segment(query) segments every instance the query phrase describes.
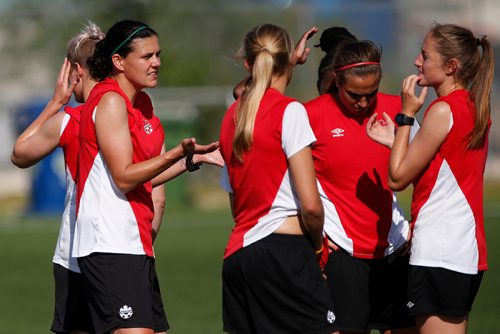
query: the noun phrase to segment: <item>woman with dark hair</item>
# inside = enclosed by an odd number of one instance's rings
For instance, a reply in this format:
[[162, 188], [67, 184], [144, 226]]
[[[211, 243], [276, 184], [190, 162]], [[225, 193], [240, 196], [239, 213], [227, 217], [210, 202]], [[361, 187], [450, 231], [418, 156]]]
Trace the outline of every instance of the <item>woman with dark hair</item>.
[[[332, 333], [335, 329], [335, 317], [325, 281], [317, 260], [327, 250], [323, 246], [323, 209], [318, 192], [310, 146], [315, 140], [303, 105], [283, 94], [291, 78], [291, 71], [294, 63], [306, 60], [293, 57], [293, 46], [288, 31], [269, 23], [256, 27], [246, 34], [240, 54], [251, 77], [241, 89], [241, 95], [225, 113], [220, 132], [221, 152], [225, 162], [221, 184], [228, 193], [235, 225], [224, 253], [223, 276], [223, 310], [224, 330], [230, 333]], [[307, 37], [315, 32], [313, 27], [301, 41], [304, 48]]]
[[325, 208], [325, 232], [331, 242], [332, 253], [324, 270], [336, 312], [338, 326], [341, 333], [365, 333], [370, 329], [378, 329], [383, 333], [409, 331], [414, 324], [406, 309], [406, 280], [409, 258], [404, 254], [409, 236], [409, 225], [397, 203], [394, 194], [388, 185], [388, 165], [390, 150], [373, 142], [366, 134], [365, 126], [372, 115], [384, 110], [392, 118], [401, 110], [400, 97], [378, 92], [382, 74], [381, 65], [381, 50], [371, 41], [357, 40], [347, 29], [335, 27], [327, 30], [327, 36], [323, 34], [320, 45], [327, 54], [321, 61], [317, 86], [321, 96], [305, 104], [311, 126], [317, 139], [311, 148], [321, 197]]
[[331, 86], [334, 79], [334, 72], [332, 68], [332, 60], [337, 50], [340, 43], [348, 41], [355, 41], [358, 39], [344, 27], [332, 27], [323, 31], [320, 38], [320, 43], [314, 46], [321, 48], [320, 49], [327, 54], [321, 59], [318, 69], [317, 89], [320, 95], [327, 93]]
[[78, 259], [89, 300], [92, 319], [96, 333], [145, 333], [164, 332], [169, 327], [163, 307], [154, 262], [152, 221], [154, 213], [152, 197], [152, 180], [177, 162], [186, 159], [185, 164], [191, 171], [195, 169], [192, 159], [194, 153], [204, 153], [217, 149], [218, 143], [203, 146], [197, 145], [194, 138], [188, 138], [172, 149], [162, 153], [162, 143], [157, 140], [156, 132], [161, 131], [161, 124], [149, 108], [145, 110], [134, 108], [137, 96], [143, 96], [142, 89], [156, 87], [160, 64], [160, 48], [157, 33], [144, 23], [126, 20], [114, 24], [108, 31], [105, 38], [97, 44], [95, 53], [87, 62], [90, 74], [99, 82], [91, 92], [83, 108], [80, 125], [80, 146], [77, 185], [77, 220], [73, 253]]
[[[420, 333], [466, 333], [469, 313], [487, 266], [483, 208], [483, 177], [488, 149], [488, 134], [491, 123], [490, 116], [490, 96], [493, 80], [494, 64], [492, 47], [486, 36], [476, 37], [469, 29], [451, 24], [436, 24], [426, 35], [421, 50], [414, 62], [419, 74], [411, 75], [404, 79], [402, 87], [402, 112], [395, 117], [398, 127], [395, 136], [393, 118], [383, 114], [387, 126], [382, 128], [373, 115], [367, 126], [368, 135], [392, 149], [389, 168], [389, 186], [395, 190], [401, 190], [413, 183], [412, 209], [413, 233], [411, 248], [408, 308], [415, 317]], [[432, 86], [437, 96], [425, 112], [421, 128], [409, 144], [408, 139], [410, 135], [409, 126], [424, 103], [428, 88]], [[418, 96], [415, 91], [417, 85], [424, 87]]]

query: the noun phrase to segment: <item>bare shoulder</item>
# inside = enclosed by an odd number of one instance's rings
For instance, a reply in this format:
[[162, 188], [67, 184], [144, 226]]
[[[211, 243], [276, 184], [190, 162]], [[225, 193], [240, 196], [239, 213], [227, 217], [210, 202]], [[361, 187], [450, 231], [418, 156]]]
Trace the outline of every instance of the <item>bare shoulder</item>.
[[447, 102], [443, 101], [439, 101], [431, 106], [431, 107], [427, 113], [426, 117], [439, 118], [449, 118], [451, 115], [451, 110], [450, 106]]
[[113, 91], [112, 91], [105, 93], [100, 100], [98, 104], [98, 108], [100, 109], [104, 109], [108, 110], [109, 109], [114, 110], [118, 108], [119, 109], [126, 109], [126, 103], [124, 97], [118, 93]]

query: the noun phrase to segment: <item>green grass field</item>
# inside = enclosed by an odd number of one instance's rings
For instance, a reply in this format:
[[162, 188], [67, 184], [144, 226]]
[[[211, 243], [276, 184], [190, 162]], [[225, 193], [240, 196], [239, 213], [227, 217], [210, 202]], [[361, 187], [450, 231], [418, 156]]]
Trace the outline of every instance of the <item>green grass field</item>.
[[[189, 209], [167, 210], [163, 227], [155, 245], [157, 261], [157, 269], [160, 280], [165, 306], [172, 328], [168, 333], [222, 333], [221, 308], [221, 270], [223, 250], [232, 226], [230, 215], [227, 210], [213, 210], [205, 211]], [[8, 215], [0, 219], [0, 262], [2, 267], [0, 277], [0, 333], [48, 333], [53, 313], [53, 285], [51, 260], [58, 232], [58, 219], [19, 218]], [[486, 191], [488, 198], [485, 208], [490, 270], [486, 273], [471, 315], [469, 333], [476, 334], [500, 333], [500, 195], [499, 186]]]

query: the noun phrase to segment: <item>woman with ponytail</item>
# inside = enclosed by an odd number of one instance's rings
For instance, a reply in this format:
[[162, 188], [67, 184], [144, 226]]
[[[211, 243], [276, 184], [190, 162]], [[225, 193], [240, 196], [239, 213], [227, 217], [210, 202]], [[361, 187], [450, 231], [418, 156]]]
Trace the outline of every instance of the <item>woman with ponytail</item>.
[[[413, 235], [411, 250], [408, 307], [411, 315], [415, 316], [420, 333], [466, 333], [469, 313], [487, 266], [483, 208], [483, 177], [488, 148], [488, 134], [490, 126], [490, 96], [493, 78], [494, 64], [492, 47], [485, 36], [476, 37], [469, 29], [451, 24], [437, 24], [426, 34], [421, 51], [414, 63], [419, 72], [404, 79], [402, 87], [402, 110], [395, 120], [399, 126], [394, 136], [394, 123], [384, 114], [388, 126], [384, 127], [372, 118], [367, 127], [367, 133], [374, 139], [392, 148], [389, 169], [389, 186], [395, 190], [402, 190], [413, 182], [412, 213]], [[435, 90], [437, 97], [426, 110], [421, 127], [412, 141], [408, 143], [410, 132], [409, 126], [424, 102], [429, 86]], [[424, 87], [419, 96], [415, 91], [417, 85]]]
[[323, 245], [323, 209], [317, 187], [310, 145], [315, 141], [304, 107], [293, 99], [283, 94], [291, 78], [293, 48], [292, 42], [286, 30], [270, 24], [264, 24], [256, 27], [247, 34], [240, 53], [251, 78], [242, 90], [241, 96], [228, 110], [223, 120], [220, 133], [221, 153], [225, 162], [221, 184], [229, 194], [232, 212], [235, 224], [224, 254], [223, 275], [223, 308], [224, 330], [231, 333], [333, 333], [335, 317], [318, 259], [327, 249]]

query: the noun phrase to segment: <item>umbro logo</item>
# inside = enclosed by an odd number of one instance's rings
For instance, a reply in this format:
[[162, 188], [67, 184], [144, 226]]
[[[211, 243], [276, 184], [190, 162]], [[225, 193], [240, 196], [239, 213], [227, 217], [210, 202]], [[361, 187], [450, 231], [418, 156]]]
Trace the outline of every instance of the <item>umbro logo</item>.
[[327, 322], [330, 323], [330, 324], [334, 322], [336, 318], [333, 312], [329, 310], [328, 309], [327, 316]]
[[344, 129], [338, 128], [331, 130], [332, 136], [333, 137], [339, 137], [344, 136]]
[[414, 303], [410, 301], [405, 305], [410, 309], [414, 306]]
[[133, 311], [132, 308], [126, 305], [124, 305], [124, 306], [120, 308], [119, 313], [120, 317], [124, 319], [128, 319], [129, 318], [133, 315]]

